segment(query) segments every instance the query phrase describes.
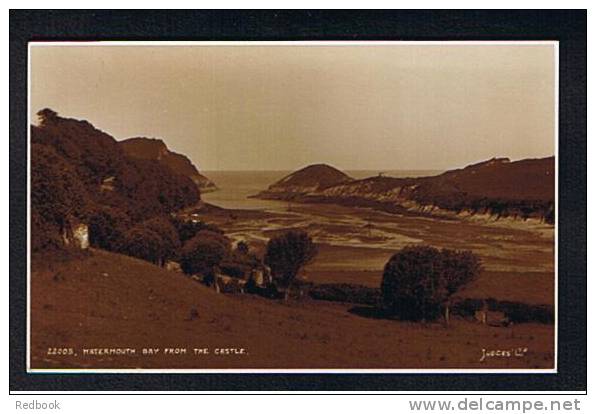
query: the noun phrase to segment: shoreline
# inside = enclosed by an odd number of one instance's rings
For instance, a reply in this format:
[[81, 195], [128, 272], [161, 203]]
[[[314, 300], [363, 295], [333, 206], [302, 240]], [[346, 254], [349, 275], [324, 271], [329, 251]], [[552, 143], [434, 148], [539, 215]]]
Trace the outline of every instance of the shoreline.
[[[544, 223], [500, 218], [497, 222], [484, 217], [462, 218], [454, 217], [449, 220], [412, 213], [406, 216], [362, 207], [349, 207], [324, 203], [297, 203], [292, 206], [292, 211], [275, 211], [248, 209], [227, 209], [204, 202], [199, 208], [194, 210], [197, 218], [218, 226], [234, 241], [245, 240], [257, 254], [263, 253], [268, 239], [285, 229], [301, 227], [307, 230], [320, 247], [319, 255], [313, 262], [304, 268], [301, 275], [306, 281], [314, 283], [347, 283], [373, 287], [380, 285], [384, 265], [399, 248], [414, 243], [424, 243], [440, 248], [451, 248], [459, 250], [472, 250], [481, 256], [485, 270], [478, 282], [468, 290], [467, 297], [493, 297], [498, 300], [523, 301], [534, 304], [554, 305], [554, 264], [552, 260], [553, 249], [554, 227]], [[371, 235], [362, 224], [367, 222], [372, 223]], [[538, 291], [530, 287], [537, 283], [546, 287]]]
[[492, 214], [486, 211], [476, 212], [465, 208], [459, 211], [450, 210], [433, 205], [423, 205], [411, 200], [404, 200], [403, 204], [390, 201], [379, 201], [372, 199], [357, 197], [329, 197], [317, 195], [291, 195], [284, 193], [272, 195], [266, 191], [250, 196], [250, 198], [265, 200], [270, 200], [308, 205], [321, 205], [325, 204], [364, 209], [368, 209], [393, 215], [412, 216], [418, 218], [424, 218], [432, 220], [469, 221], [483, 225], [501, 227], [512, 227], [532, 231], [536, 231], [541, 234], [550, 230], [554, 231], [555, 225], [547, 222], [543, 219], [532, 217], [522, 217], [518, 215], [502, 215]]

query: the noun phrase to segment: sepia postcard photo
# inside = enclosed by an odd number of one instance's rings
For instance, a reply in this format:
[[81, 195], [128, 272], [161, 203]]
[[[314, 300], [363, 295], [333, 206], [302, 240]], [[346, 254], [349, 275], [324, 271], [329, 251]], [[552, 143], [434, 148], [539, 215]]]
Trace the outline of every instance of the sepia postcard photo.
[[554, 41], [202, 42], [109, 42], [29, 42], [29, 152], [27, 364], [28, 372], [530, 372], [557, 372], [557, 261], [558, 43]]

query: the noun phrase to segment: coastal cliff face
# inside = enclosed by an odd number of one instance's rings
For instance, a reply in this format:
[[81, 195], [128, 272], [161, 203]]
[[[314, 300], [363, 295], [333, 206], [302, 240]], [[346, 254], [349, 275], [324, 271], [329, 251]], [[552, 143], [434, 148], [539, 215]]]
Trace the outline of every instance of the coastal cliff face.
[[394, 213], [412, 213], [446, 217], [456, 215], [486, 215], [496, 218], [507, 217], [525, 219], [535, 219], [554, 224], [554, 157], [539, 159], [531, 159], [512, 162], [506, 158], [493, 159], [460, 169], [448, 171], [437, 176], [413, 178], [374, 177], [358, 180], [347, 179], [346, 181], [330, 185], [318, 186], [311, 179], [303, 185], [294, 179], [289, 186], [282, 180], [256, 196], [263, 198], [320, 203], [331, 203], [362, 207], [370, 207]]
[[124, 140], [118, 143], [128, 155], [137, 158], [155, 160], [168, 167], [175, 172], [188, 177], [192, 179], [202, 192], [206, 192], [213, 191], [217, 189], [216, 185], [204, 175], [200, 174], [198, 170], [186, 156], [170, 151], [162, 140], [158, 139], [138, 137]]

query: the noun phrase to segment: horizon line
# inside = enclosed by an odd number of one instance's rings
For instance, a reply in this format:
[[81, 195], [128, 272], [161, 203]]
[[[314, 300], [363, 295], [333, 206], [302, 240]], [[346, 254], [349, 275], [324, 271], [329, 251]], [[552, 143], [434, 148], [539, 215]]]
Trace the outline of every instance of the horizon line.
[[217, 169], [201, 168], [197, 167], [200, 173], [207, 172], [281, 172], [296, 171], [314, 165], [327, 165], [341, 171], [360, 171], [364, 172], [377, 171], [381, 172], [400, 171], [422, 171], [443, 172], [460, 169], [473, 165], [486, 162], [495, 159], [508, 159], [510, 164], [511, 163], [528, 160], [534, 160], [550, 158], [556, 158], [555, 154], [544, 156], [532, 156], [515, 159], [505, 156], [495, 156], [488, 158], [484, 158], [480, 160], [467, 162], [462, 165], [453, 167], [433, 168], [377, 168], [339, 168], [329, 163], [321, 162], [316, 162], [308, 163], [298, 167], [283, 169]]

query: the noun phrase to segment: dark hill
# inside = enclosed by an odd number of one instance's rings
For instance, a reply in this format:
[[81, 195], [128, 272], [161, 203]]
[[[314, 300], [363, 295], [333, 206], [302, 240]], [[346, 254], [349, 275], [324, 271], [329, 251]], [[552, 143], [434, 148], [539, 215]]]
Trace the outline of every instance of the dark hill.
[[[554, 182], [555, 172], [554, 157], [539, 159], [529, 159], [513, 162], [506, 158], [496, 158], [460, 169], [452, 170], [436, 176], [412, 178], [374, 177], [358, 180], [353, 180], [328, 166], [323, 171], [332, 176], [321, 185], [316, 185], [317, 181], [311, 178], [320, 175], [308, 171], [310, 167], [320, 171], [324, 166], [312, 166], [294, 173], [274, 184], [257, 196], [262, 198], [285, 199], [308, 202], [332, 203], [355, 206], [377, 208], [392, 212], [402, 213], [439, 208], [456, 212], [486, 213], [500, 217], [507, 216], [526, 218], [540, 218], [550, 223], [554, 223]], [[343, 181], [339, 174], [343, 175]]]
[[138, 137], [124, 140], [118, 143], [129, 156], [142, 159], [154, 160], [180, 174], [191, 178], [203, 192], [216, 190], [214, 183], [200, 173], [190, 160], [186, 156], [170, 151], [162, 140], [149, 138]]
[[60, 117], [53, 111], [47, 109], [40, 112], [40, 126], [31, 126], [31, 212], [33, 245], [43, 248], [49, 244], [59, 245], [61, 236], [75, 221], [87, 222], [99, 212], [109, 211], [111, 216], [121, 217], [130, 225], [158, 215], [165, 215], [195, 204], [200, 200], [199, 190], [191, 179], [175, 172], [157, 161], [129, 157], [114, 138], [96, 128], [88, 122]]
[[281, 197], [285, 194], [304, 194], [316, 191], [320, 191], [333, 186], [351, 182], [353, 179], [339, 170], [326, 164], [313, 164], [290, 174], [270, 186], [266, 191], [261, 193], [259, 197], [265, 197], [269, 196], [274, 198]]
[[453, 194], [458, 193], [464, 196], [478, 198], [487, 198], [513, 200], [537, 200], [552, 201], [554, 196], [554, 157], [539, 159], [529, 159], [513, 162], [506, 158], [495, 159], [468, 166], [462, 169], [449, 171], [438, 176], [423, 180], [418, 191], [418, 198], [434, 197], [443, 194]]
[[512, 162], [507, 158], [495, 159], [468, 166], [462, 169], [449, 171], [438, 176], [418, 180], [413, 191], [405, 191], [408, 197], [423, 205], [432, 205], [455, 211], [469, 210], [473, 213], [486, 212], [500, 216], [517, 216], [523, 218], [540, 218], [550, 223], [554, 223], [555, 157], [540, 159], [528, 159]]

